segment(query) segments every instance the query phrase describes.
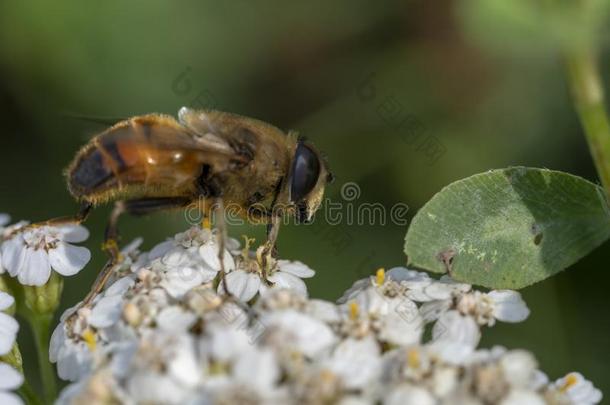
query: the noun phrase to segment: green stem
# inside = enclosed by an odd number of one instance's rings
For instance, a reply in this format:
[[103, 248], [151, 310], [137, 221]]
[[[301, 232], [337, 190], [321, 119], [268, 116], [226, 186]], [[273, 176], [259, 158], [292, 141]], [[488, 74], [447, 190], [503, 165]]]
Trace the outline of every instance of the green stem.
[[26, 403], [26, 404], [31, 405], [42, 405], [42, 401], [40, 399], [31, 387], [26, 381], [21, 387], [20, 386], [19, 392]]
[[592, 46], [584, 49], [570, 51], [566, 53], [566, 66], [575, 106], [580, 118], [597, 171], [607, 195], [610, 198], [610, 123], [608, 119], [601, 77], [597, 63], [597, 56]]
[[56, 378], [53, 367], [49, 360], [49, 352], [50, 330], [51, 322], [53, 318], [52, 314], [35, 314], [28, 319], [33, 330], [35, 339], [39, 365], [44, 391], [44, 396], [45, 402], [50, 404], [54, 402], [57, 396]]

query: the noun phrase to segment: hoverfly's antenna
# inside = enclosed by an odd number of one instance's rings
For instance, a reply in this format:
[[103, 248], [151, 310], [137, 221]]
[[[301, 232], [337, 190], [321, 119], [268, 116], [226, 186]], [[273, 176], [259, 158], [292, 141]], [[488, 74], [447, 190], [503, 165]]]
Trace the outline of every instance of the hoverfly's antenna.
[[129, 118], [124, 117], [113, 117], [93, 116], [83, 115], [75, 113], [69, 112], [64, 112], [60, 114], [67, 118], [89, 122], [95, 123], [101, 125], [108, 126], [112, 126], [118, 123]]

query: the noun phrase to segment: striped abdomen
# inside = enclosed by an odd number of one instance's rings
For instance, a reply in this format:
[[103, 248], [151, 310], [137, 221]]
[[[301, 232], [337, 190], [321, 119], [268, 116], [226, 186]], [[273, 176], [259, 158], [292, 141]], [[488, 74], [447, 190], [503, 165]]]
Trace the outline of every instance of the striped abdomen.
[[227, 158], [201, 148], [187, 131], [171, 117], [152, 115], [134, 118], [120, 123], [94, 138], [77, 156], [68, 169], [68, 182], [70, 191], [76, 198], [97, 203], [118, 199], [150, 197], [166, 197], [191, 194], [194, 192], [195, 182], [205, 165], [222, 165]]

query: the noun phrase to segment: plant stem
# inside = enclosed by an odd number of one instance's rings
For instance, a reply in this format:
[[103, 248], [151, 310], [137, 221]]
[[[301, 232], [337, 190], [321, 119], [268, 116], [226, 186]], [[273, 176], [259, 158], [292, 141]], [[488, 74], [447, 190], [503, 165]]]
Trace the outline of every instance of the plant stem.
[[49, 360], [49, 351], [50, 329], [51, 322], [53, 317], [52, 314], [35, 314], [28, 318], [35, 337], [38, 360], [44, 391], [44, 395], [45, 403], [53, 403], [57, 396], [57, 392], [55, 374], [52, 366]]
[[610, 198], [610, 123], [608, 119], [601, 77], [597, 64], [597, 56], [592, 46], [566, 52], [566, 65], [574, 103], [584, 130], [595, 165], [602, 184], [606, 192], [606, 196]]
[[22, 397], [28, 405], [42, 405], [42, 401], [40, 399], [30, 386], [26, 380], [23, 385], [20, 387], [19, 391]]

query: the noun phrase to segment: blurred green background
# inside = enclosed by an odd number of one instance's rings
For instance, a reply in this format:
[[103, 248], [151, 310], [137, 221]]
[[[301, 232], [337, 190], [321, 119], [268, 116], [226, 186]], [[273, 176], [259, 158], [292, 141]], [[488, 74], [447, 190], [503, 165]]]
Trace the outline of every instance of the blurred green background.
[[[0, 196], [0, 210], [17, 219], [40, 220], [77, 211], [77, 206], [66, 191], [62, 171], [80, 146], [105, 127], [73, 116], [123, 117], [152, 112], [175, 114], [181, 106], [215, 108], [252, 116], [304, 134], [326, 153], [337, 180], [327, 191], [332, 201], [341, 201], [341, 184], [357, 182], [361, 193], [355, 203], [378, 202], [389, 208], [398, 202], [408, 204], [411, 215], [446, 184], [478, 172], [513, 165], [544, 167], [575, 173], [596, 182], [596, 176], [577, 117], [571, 105], [557, 43], [588, 36], [590, 25], [608, 26], [608, 13], [596, 12], [586, 21], [573, 21], [569, 9], [554, 10], [545, 21], [546, 8], [534, 1], [398, 1], [372, 2], [357, 0], [293, 2], [239, 0], [230, 2], [213, 1], [57, 2], [2, 0], [0, 4]], [[561, 275], [522, 290], [533, 313], [526, 322], [516, 325], [501, 324], [484, 333], [484, 347], [496, 344], [532, 350], [552, 379], [578, 369], [610, 396], [610, 323], [608, 299], [610, 244], [605, 245]], [[278, 246], [283, 257], [302, 260], [318, 271], [309, 284], [312, 296], [335, 300], [354, 281], [380, 268], [404, 264], [404, 225], [329, 225], [319, 220], [312, 225], [283, 227]], [[108, 206], [96, 210], [88, 223], [93, 260], [83, 273], [66, 280], [62, 309], [83, 298], [105, 258], [100, 248]], [[141, 219], [125, 218], [121, 225], [124, 242], [142, 234], [147, 248], [187, 226], [182, 216], [178, 212]], [[20, 338], [26, 363], [31, 368], [34, 355], [29, 332], [23, 327]], [[264, 228], [233, 227], [232, 236], [247, 233], [263, 240]], [[610, 84], [608, 58], [603, 59], [603, 73]]]

